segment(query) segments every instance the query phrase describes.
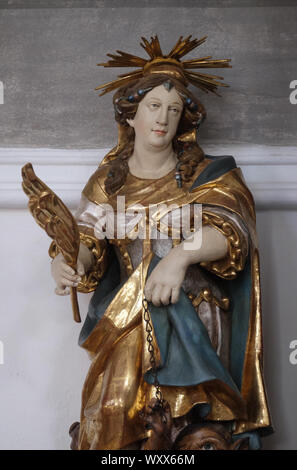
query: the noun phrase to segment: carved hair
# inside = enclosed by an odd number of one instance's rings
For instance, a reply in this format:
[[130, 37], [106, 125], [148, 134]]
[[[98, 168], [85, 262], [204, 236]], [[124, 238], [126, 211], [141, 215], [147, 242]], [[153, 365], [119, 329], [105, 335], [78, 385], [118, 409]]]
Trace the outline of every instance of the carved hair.
[[[202, 149], [198, 146], [197, 142], [185, 143], [178, 140], [182, 135], [198, 127], [201, 121], [205, 119], [206, 115], [206, 111], [202, 105], [188, 89], [180, 82], [163, 74], [154, 74], [138, 80], [126, 87], [120, 88], [115, 94], [113, 98], [115, 113], [115, 119], [120, 125], [125, 135], [124, 139], [126, 143], [125, 147], [120, 149], [110, 163], [110, 170], [105, 181], [105, 189], [108, 194], [112, 194], [119, 190], [125, 182], [129, 171], [128, 160], [133, 153], [135, 136], [134, 129], [127, 123], [127, 119], [133, 119], [137, 111], [138, 105], [148, 91], [170, 80], [173, 84], [181, 99], [184, 105], [177, 131], [172, 143], [180, 163], [179, 170], [181, 175], [182, 181], [188, 181], [191, 176], [194, 172], [198, 164], [204, 156]], [[138, 95], [139, 90], [144, 91]]]

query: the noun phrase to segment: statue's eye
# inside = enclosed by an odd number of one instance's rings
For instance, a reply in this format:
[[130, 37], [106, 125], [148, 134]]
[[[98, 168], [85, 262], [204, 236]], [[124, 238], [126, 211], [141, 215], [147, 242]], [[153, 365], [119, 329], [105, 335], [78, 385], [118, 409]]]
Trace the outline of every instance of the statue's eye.
[[202, 447], [202, 450], [215, 450], [214, 445], [210, 442], [205, 442]]

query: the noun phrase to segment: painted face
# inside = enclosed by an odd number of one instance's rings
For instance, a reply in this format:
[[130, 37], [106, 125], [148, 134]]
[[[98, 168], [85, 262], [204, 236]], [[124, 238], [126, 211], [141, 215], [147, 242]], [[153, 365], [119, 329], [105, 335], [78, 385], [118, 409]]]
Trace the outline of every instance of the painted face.
[[171, 144], [172, 140], [176, 133], [183, 108], [183, 103], [175, 88], [173, 88], [169, 91], [162, 85], [156, 87], [145, 95], [142, 101], [140, 102], [134, 119], [126, 120], [135, 131], [135, 141], [141, 140], [146, 149], [164, 149]]

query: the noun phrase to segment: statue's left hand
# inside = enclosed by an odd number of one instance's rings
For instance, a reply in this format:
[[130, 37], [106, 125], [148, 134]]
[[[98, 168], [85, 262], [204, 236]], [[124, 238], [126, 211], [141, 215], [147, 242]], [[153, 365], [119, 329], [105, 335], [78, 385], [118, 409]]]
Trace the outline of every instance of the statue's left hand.
[[188, 265], [187, 261], [183, 255], [183, 251], [179, 249], [173, 248], [168, 255], [163, 258], [154, 269], [147, 280], [145, 288], [145, 296], [148, 301], [152, 302], [155, 306], [166, 305], [170, 303], [175, 303], [178, 301], [180, 289], [185, 276]]

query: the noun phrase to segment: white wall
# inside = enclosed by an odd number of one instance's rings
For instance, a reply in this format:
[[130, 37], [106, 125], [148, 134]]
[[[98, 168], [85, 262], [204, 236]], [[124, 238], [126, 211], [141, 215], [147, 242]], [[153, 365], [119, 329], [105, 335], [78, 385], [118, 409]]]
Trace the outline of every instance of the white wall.
[[297, 339], [296, 277], [297, 253], [296, 247], [297, 237], [297, 211], [289, 210], [278, 211], [270, 210], [257, 213], [257, 226], [260, 248], [263, 307], [264, 364], [264, 369], [268, 395], [275, 430], [275, 434], [262, 440], [265, 449], [297, 449], [297, 435], [296, 431], [297, 411], [296, 403], [297, 383], [297, 365], [290, 364], [289, 357], [292, 351], [289, 347], [291, 341]]
[[[54, 284], [50, 276], [50, 264], [47, 252], [49, 242], [46, 236], [36, 224], [27, 210], [2, 210], [0, 214], [1, 222], [1, 301], [0, 338], [4, 345], [4, 364], [0, 366], [1, 386], [0, 414], [1, 418], [0, 433], [0, 449], [67, 449], [69, 444], [67, 433], [70, 423], [79, 419], [80, 397], [83, 382], [89, 363], [85, 352], [76, 345], [80, 326], [73, 321], [69, 298], [55, 296], [54, 291]], [[86, 310], [86, 303], [84, 298], [82, 312]]]
[[[49, 239], [37, 225], [25, 207], [26, 199], [20, 189], [20, 166], [33, 158], [38, 174], [73, 207], [78, 200], [83, 184], [96, 165], [95, 158], [100, 160], [103, 151], [90, 151], [66, 153], [59, 151], [60, 158], [52, 150], [46, 159], [43, 151], [42, 165], [37, 155], [26, 149], [10, 150], [10, 156], [0, 150], [0, 209], [1, 289], [0, 340], [4, 345], [4, 364], [0, 365], [1, 398], [0, 403], [0, 449], [67, 449], [69, 445], [68, 428], [72, 422], [79, 419], [81, 390], [88, 368], [89, 361], [85, 352], [76, 345], [80, 326], [73, 321], [69, 297], [56, 297], [50, 273], [50, 263], [48, 253]], [[297, 449], [295, 426], [297, 419], [296, 397], [297, 383], [297, 366], [289, 363], [289, 343], [297, 337], [297, 322], [295, 305], [297, 252], [296, 248], [297, 222], [297, 150], [280, 148], [240, 148], [228, 148], [217, 151], [211, 148], [214, 154], [229, 153], [237, 155], [249, 184], [254, 191], [258, 205], [261, 209], [258, 213], [258, 231], [261, 251], [265, 358], [265, 372], [268, 394], [276, 433], [264, 441], [265, 448], [280, 449]], [[81, 313], [85, 316], [89, 296], [80, 295]]]

